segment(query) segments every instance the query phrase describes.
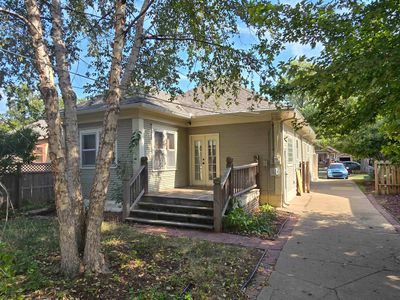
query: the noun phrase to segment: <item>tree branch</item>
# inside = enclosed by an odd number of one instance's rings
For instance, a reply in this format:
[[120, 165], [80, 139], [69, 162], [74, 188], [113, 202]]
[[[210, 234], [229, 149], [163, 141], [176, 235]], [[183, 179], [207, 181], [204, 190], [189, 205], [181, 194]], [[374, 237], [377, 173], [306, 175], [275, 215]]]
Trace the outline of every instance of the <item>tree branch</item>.
[[145, 15], [150, 7], [154, 2], [156, 0], [149, 0], [147, 4], [148, 5], [143, 6], [138, 16], [135, 17], [133, 21], [129, 24], [125, 31], [125, 35], [129, 32], [134, 25], [139, 21], [141, 17]]
[[129, 55], [127, 64], [123, 75], [121, 81], [121, 89], [123, 93], [125, 93], [131, 80], [131, 76], [136, 65], [138, 60], [140, 50], [144, 42], [143, 35], [143, 28], [145, 16], [150, 6], [155, 0], [144, 0], [141, 10], [140, 14], [135, 18], [137, 19], [135, 36], [133, 45], [131, 51]]
[[27, 19], [23, 16], [16, 12], [9, 10], [5, 8], [0, 7], [0, 13], [1, 13], [12, 16], [22, 21], [26, 24], [29, 25], [30, 23], [28, 19]]
[[222, 48], [225, 48], [226, 46], [216, 43], [211, 41], [193, 38], [194, 37], [183, 36], [155, 35], [147, 35], [143, 37], [143, 39], [148, 40], [166, 40], [185, 41], [189, 41], [201, 43]]

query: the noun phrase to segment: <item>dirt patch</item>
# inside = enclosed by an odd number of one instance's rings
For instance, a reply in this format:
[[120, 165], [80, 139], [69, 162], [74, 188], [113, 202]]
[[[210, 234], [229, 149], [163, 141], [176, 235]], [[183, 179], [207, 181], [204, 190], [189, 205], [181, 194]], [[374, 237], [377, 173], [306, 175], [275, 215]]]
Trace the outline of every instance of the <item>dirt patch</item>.
[[379, 204], [384, 208], [394, 217], [399, 221], [400, 221], [400, 195], [376, 195], [375, 198], [378, 203]]

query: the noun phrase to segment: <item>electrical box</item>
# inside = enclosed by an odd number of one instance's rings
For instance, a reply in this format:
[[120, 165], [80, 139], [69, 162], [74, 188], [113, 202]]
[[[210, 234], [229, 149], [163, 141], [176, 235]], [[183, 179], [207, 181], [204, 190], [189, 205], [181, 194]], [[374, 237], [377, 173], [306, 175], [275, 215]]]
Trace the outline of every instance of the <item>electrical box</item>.
[[273, 161], [274, 165], [280, 165], [281, 163], [281, 156], [278, 154], [274, 156]]

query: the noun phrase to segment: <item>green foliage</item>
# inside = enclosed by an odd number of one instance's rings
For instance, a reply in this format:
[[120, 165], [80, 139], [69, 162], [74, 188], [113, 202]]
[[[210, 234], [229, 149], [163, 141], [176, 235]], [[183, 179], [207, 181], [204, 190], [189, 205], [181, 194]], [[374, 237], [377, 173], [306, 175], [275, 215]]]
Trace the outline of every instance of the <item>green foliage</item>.
[[[50, 280], [42, 273], [48, 266], [39, 263], [34, 257], [38, 255], [45, 255], [56, 248], [56, 239], [54, 226], [49, 226], [48, 221], [42, 220], [32, 220], [20, 218], [16, 218], [8, 221], [6, 226], [0, 237], [0, 299], [24, 299], [20, 296], [28, 291], [39, 289], [47, 285]], [[0, 225], [3, 229], [4, 224], [0, 223]]]
[[10, 132], [5, 132], [0, 130], [0, 174], [11, 168], [18, 163], [27, 163], [31, 162], [35, 158], [32, 153], [36, 144], [38, 136], [35, 132], [28, 128], [23, 128], [16, 131]]
[[[371, 138], [369, 142], [379, 139], [380, 149], [388, 159], [399, 160], [399, 129], [400, 104], [398, 97], [400, 90], [400, 70], [397, 65], [400, 60], [400, 36], [398, 32], [398, 20], [400, 16], [400, 9], [398, 0], [370, 1], [319, 1], [313, 2], [304, 0], [293, 6], [284, 4], [274, 6], [268, 2], [254, 1], [250, 8], [251, 20], [260, 31], [269, 31], [276, 42], [281, 45], [295, 42], [315, 47], [318, 43], [322, 49], [321, 54], [312, 58], [301, 57], [295, 58], [299, 61], [280, 64], [281, 73], [275, 89], [263, 88], [264, 92], [274, 95], [276, 99], [284, 99], [289, 95], [311, 98], [310, 105], [312, 111], [308, 120], [317, 130], [320, 137], [331, 138], [337, 136], [344, 137], [352, 135], [360, 138], [356, 143], [360, 145], [368, 139], [361, 136], [367, 131], [371, 132], [371, 127], [381, 126], [377, 122], [383, 119], [387, 129], [385, 133]], [[362, 149], [358, 147], [354, 153], [358, 155]], [[371, 149], [376, 157], [376, 146]]]
[[226, 215], [223, 220], [223, 224], [225, 229], [232, 232], [245, 234], [265, 236], [269, 237], [273, 237], [276, 232], [276, 226], [273, 224], [277, 217], [275, 209], [269, 205], [261, 205], [259, 211], [254, 214], [247, 213], [242, 207], [235, 208]]
[[5, 90], [3, 97], [6, 97], [7, 103], [7, 112], [0, 116], [2, 120], [0, 127], [0, 130], [7, 131], [19, 130], [25, 126], [43, 118], [44, 110], [44, 105], [43, 100], [41, 100], [37, 93], [35, 93], [25, 84], [20, 85], [9, 85]]

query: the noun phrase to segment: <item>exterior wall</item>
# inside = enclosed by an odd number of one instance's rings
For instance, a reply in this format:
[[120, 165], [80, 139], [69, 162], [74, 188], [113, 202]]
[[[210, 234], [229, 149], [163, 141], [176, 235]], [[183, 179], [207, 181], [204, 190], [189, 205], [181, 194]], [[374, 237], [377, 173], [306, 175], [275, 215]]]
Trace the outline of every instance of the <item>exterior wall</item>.
[[[146, 119], [144, 122], [144, 131], [143, 135], [144, 143], [144, 154], [148, 157], [149, 177], [149, 191], [157, 191], [179, 187], [183, 187], [189, 185], [189, 166], [188, 139], [187, 128], [177, 127], [175, 126]], [[153, 170], [153, 151], [152, 147], [153, 127], [155, 126], [165, 128], [170, 130], [177, 131], [177, 145], [176, 168], [171, 170]]]
[[[116, 150], [117, 158], [117, 162], [121, 164], [126, 164], [132, 160], [129, 153], [128, 147], [132, 132], [132, 119], [124, 119], [118, 121], [117, 136], [117, 146]], [[81, 178], [82, 190], [84, 198], [88, 199], [92, 182], [94, 177], [95, 171], [94, 167], [88, 167], [82, 168], [81, 166]], [[111, 167], [110, 180], [108, 193], [108, 197], [106, 205], [106, 210], [118, 210], [119, 206], [115, 207], [111, 198], [110, 187], [117, 186], [119, 185], [115, 183], [120, 181], [117, 176], [116, 167]], [[101, 129], [102, 125], [101, 121], [92, 123], [79, 124], [79, 131], [84, 130]]]
[[33, 154], [34, 156], [37, 148], [41, 148], [42, 154], [42, 155], [41, 159], [37, 158], [32, 162], [37, 163], [47, 163], [51, 161], [49, 161], [48, 150], [48, 139], [41, 139], [43, 140], [38, 140], [36, 144], [35, 149], [33, 152]]
[[[297, 193], [297, 188], [296, 184], [297, 180], [296, 175], [296, 170], [300, 170], [300, 161], [309, 162], [309, 172], [312, 179], [315, 179], [314, 168], [315, 161], [314, 157], [315, 151], [314, 145], [309, 141], [305, 139], [305, 137], [298, 133], [291, 127], [285, 124], [283, 127], [284, 153], [285, 165], [285, 169], [283, 173], [284, 178], [285, 192], [284, 201], [288, 204], [295, 197]], [[289, 139], [292, 139], [293, 143], [293, 162], [289, 164], [288, 157], [288, 151]]]
[[260, 175], [261, 197], [264, 201], [268, 201], [268, 197], [273, 191], [274, 185], [269, 172], [272, 156], [270, 139], [272, 138], [271, 127], [271, 122], [260, 122], [256, 123], [237, 124], [196, 127], [189, 128], [188, 135], [209, 134], [219, 133], [220, 167], [220, 174], [223, 174], [226, 166], [226, 157], [232, 157], [234, 165], [241, 165], [250, 163], [254, 161], [254, 155], [259, 155], [260, 159]]

